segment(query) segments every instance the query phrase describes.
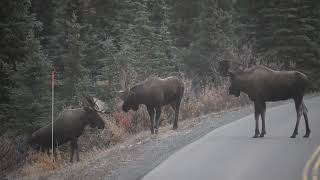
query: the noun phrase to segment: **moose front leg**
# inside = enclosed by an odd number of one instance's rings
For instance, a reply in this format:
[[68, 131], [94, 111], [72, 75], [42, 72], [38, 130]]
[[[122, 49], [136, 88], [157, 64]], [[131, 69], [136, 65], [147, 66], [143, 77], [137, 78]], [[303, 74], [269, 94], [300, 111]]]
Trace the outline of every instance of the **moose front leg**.
[[79, 155], [79, 151], [78, 138], [76, 138], [75, 141], [75, 145], [76, 155], [77, 161], [80, 161]]
[[295, 128], [293, 134], [289, 137], [291, 138], [295, 138], [298, 133], [298, 129], [300, 120], [303, 112], [302, 99], [302, 97], [297, 97], [293, 100], [295, 101], [295, 105], [297, 116], [297, 118]]
[[255, 133], [253, 137], [253, 138], [257, 138], [259, 135], [260, 134], [259, 129], [259, 117], [261, 110], [260, 111], [260, 107], [255, 101], [254, 105], [255, 103], [255, 114], [254, 112], [255, 116]]
[[70, 152], [70, 162], [73, 162], [74, 149], [75, 151], [73, 144], [73, 139], [70, 143], [70, 149], [71, 147]]
[[158, 134], [159, 123], [159, 119], [161, 114], [161, 107], [157, 107], [156, 110], [155, 124], [156, 122], [155, 127], [156, 128], [155, 133]]
[[150, 126], [151, 134], [154, 134], [154, 114], [155, 112], [153, 107], [151, 107], [147, 106], [147, 110], [149, 114], [150, 118]]

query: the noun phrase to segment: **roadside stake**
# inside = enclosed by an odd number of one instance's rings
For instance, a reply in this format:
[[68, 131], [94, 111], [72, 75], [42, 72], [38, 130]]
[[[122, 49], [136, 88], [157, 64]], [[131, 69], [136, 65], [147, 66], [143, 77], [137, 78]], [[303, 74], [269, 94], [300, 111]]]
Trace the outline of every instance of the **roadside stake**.
[[316, 150], [317, 151], [314, 151], [310, 159], [309, 158], [303, 170], [303, 172], [302, 179], [304, 180], [308, 180], [308, 173], [312, 163], [315, 159], [319, 153], [320, 151], [320, 145], [319, 145]]
[[51, 113], [52, 117], [52, 139], [51, 137], [52, 145], [51, 143], [52, 147], [52, 162], [54, 162], [54, 154], [53, 156], [54, 150], [54, 143], [53, 143], [54, 141], [53, 134], [54, 136], [53, 131], [54, 126], [53, 128], [54, 114], [54, 88], [55, 74], [55, 70], [53, 69], [51, 73], [51, 80], [52, 96], [52, 115]]

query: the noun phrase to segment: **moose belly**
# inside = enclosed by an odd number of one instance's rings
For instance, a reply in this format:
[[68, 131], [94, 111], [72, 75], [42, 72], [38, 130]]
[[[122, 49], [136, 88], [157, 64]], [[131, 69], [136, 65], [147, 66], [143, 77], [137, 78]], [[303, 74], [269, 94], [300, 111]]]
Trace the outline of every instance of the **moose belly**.
[[271, 90], [270, 88], [270, 90], [263, 93], [263, 99], [266, 101], [276, 101], [285, 100], [289, 99], [293, 97], [293, 91], [290, 89], [273, 89]]
[[57, 145], [61, 145], [64, 144], [72, 139], [66, 135], [61, 135], [61, 134], [56, 137], [56, 142], [54, 142], [59, 144]]

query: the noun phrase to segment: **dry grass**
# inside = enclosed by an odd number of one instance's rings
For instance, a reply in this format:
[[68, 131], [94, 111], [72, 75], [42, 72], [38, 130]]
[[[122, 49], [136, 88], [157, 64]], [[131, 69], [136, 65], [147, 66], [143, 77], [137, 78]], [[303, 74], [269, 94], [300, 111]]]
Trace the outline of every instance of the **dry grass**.
[[30, 151], [26, 162], [23, 168], [19, 171], [20, 176], [25, 176], [29, 177], [33, 176], [38, 175], [44, 172], [48, 172], [60, 169], [66, 165], [66, 163], [61, 157], [61, 152], [59, 151], [57, 152], [58, 156], [53, 163], [51, 156], [50, 157], [47, 153]]
[[13, 135], [6, 134], [2, 136], [0, 136], [0, 157], [1, 161], [0, 166], [0, 179], [1, 179], [3, 175], [17, 168], [22, 165], [25, 160], [26, 156], [26, 152], [25, 151], [26, 147], [24, 143], [22, 142], [24, 141], [22, 137], [16, 137]]
[[113, 116], [109, 116], [101, 115], [105, 123], [105, 129], [101, 130], [93, 129], [91, 128], [87, 128], [85, 132], [79, 139], [79, 143], [82, 152], [86, 152], [88, 151], [106, 148], [110, 146], [118, 143], [122, 141], [124, 137], [126, 137], [128, 133], [127, 132], [125, 128], [118, 125], [114, 117]]
[[207, 87], [203, 89], [204, 90], [197, 95], [194, 95], [191, 88], [191, 82], [185, 81], [186, 87], [184, 98], [180, 108], [180, 116], [179, 120], [183, 120], [196, 117], [210, 113], [217, 112], [248, 104], [251, 101], [245, 96], [240, 96], [240, 98], [236, 98], [228, 94], [228, 90], [227, 86], [211, 87]]

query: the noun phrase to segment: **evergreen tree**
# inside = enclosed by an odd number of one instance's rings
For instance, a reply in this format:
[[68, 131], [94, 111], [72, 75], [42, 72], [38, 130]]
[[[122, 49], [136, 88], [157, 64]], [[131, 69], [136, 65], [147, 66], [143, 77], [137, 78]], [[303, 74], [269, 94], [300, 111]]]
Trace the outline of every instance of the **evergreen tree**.
[[320, 66], [319, 60], [320, 52], [319, 34], [320, 24], [320, 14], [318, 10], [320, 6], [319, 1], [314, 0], [292, 1], [288, 0], [280, 1], [276, 0], [255, 2], [251, 0], [240, 2], [236, 5], [236, 7], [239, 13], [239, 19], [242, 25], [244, 32], [248, 32], [243, 41], [248, 41], [252, 44], [254, 54], [262, 59], [262, 63], [270, 64], [274, 64], [281, 69], [297, 69], [306, 73], [317, 82], [318, 73]]
[[232, 53], [236, 47], [237, 43], [237, 39], [234, 32], [235, 30], [232, 13], [224, 10], [218, 6], [218, 0], [200, 0], [202, 12], [199, 14], [198, 21], [198, 25], [200, 30], [197, 34], [197, 39], [190, 46], [184, 61], [187, 70], [192, 77], [197, 76], [201, 78], [205, 84], [208, 79], [211, 83], [212, 78], [218, 78], [215, 68], [220, 60], [234, 60], [233, 53]]
[[[133, 11], [135, 14], [134, 18], [128, 26], [124, 34], [125, 36], [120, 42], [122, 51], [126, 51], [125, 53], [127, 56], [129, 67], [133, 68], [138, 76], [137, 79], [142, 80], [151, 75], [165, 76], [176, 69], [176, 64], [172, 60], [172, 44], [170, 40], [170, 34], [167, 27], [167, 15], [164, 1], [159, 2], [157, 1], [145, 1], [135, 1], [129, 2]], [[157, 21], [153, 22], [151, 21], [152, 17], [154, 18], [158, 17]]]
[[82, 95], [88, 91], [89, 84], [88, 75], [88, 70], [84, 66], [84, 61], [83, 50], [84, 44], [81, 40], [80, 32], [81, 30], [81, 26], [78, 22], [78, 17], [73, 13], [70, 20], [66, 20], [66, 35], [65, 44], [66, 52], [63, 56], [63, 60], [62, 60], [64, 67], [61, 77], [62, 85], [60, 91], [65, 102], [64, 104], [68, 106], [77, 106], [81, 103]]
[[32, 129], [48, 119], [50, 109], [48, 106], [50, 102], [49, 84], [50, 66], [42, 52], [39, 41], [35, 35], [39, 32], [40, 24], [30, 12], [31, 4], [29, 0], [21, 0], [17, 1], [11, 0], [5, 0], [0, 2], [1, 24], [0, 33], [2, 37], [0, 41], [1, 47], [0, 53], [1, 91], [4, 92], [1, 96], [0, 108], [0, 120], [2, 125], [0, 131], [2, 133], [9, 129], [16, 131], [22, 130], [27, 131]]

